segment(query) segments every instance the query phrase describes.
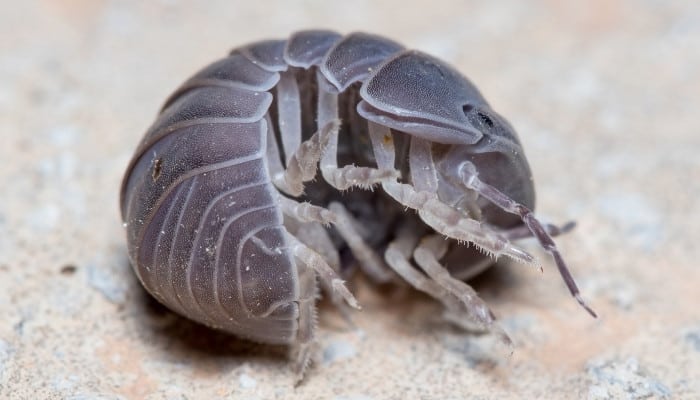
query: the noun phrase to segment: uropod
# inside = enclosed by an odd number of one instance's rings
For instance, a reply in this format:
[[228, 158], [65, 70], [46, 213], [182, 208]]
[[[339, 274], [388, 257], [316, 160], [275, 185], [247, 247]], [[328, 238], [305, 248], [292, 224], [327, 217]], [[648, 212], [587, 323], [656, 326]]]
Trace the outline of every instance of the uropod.
[[158, 117], [139, 144], [123, 178], [120, 201], [131, 264], [146, 290], [171, 310], [198, 322], [257, 342], [289, 345], [293, 352], [293, 366], [299, 380], [304, 374], [313, 345], [319, 286], [337, 302], [360, 308], [341, 278], [347, 253], [372, 282], [403, 280], [441, 302], [451, 318], [492, 331], [508, 341], [491, 312], [465, 280], [481, 272], [502, 255], [529, 265], [536, 259], [513, 242], [531, 236], [552, 256], [569, 291], [592, 316], [551, 237], [569, 229], [543, 224], [532, 214], [536, 195], [530, 169], [513, 127], [491, 108], [474, 84], [445, 63], [419, 51], [408, 50], [392, 40], [365, 33], [340, 34], [324, 30], [299, 31], [285, 40], [263, 40], [233, 50], [230, 55], [207, 66], [182, 84], [166, 101]]

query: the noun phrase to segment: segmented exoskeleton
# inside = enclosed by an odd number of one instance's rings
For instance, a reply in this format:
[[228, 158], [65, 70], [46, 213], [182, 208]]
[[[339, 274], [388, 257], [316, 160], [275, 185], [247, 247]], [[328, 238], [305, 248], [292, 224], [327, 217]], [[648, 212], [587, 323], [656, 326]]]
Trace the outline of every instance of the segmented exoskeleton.
[[492, 257], [507, 256], [524, 263], [534, 263], [534, 258], [511, 241], [533, 235], [552, 256], [572, 294], [588, 310], [551, 237], [565, 229], [541, 224], [532, 213], [535, 196], [530, 169], [513, 128], [489, 106], [475, 86], [448, 65], [422, 52], [407, 50], [387, 38], [361, 33], [342, 36], [332, 31], [301, 31], [284, 40], [267, 40], [241, 47], [197, 73], [173, 93], [139, 145], [123, 180], [120, 208], [127, 228], [129, 256], [140, 281], [158, 300], [176, 312], [201, 323], [259, 342], [293, 345], [296, 352], [294, 365], [299, 377], [303, 376], [314, 335], [317, 277], [332, 296], [358, 308], [357, 301], [340, 280], [341, 252], [348, 248], [363, 271], [374, 281], [385, 282], [399, 277], [442, 302], [453, 319], [474, 322], [507, 338], [494, 322], [494, 316], [465, 280], [492, 264]]

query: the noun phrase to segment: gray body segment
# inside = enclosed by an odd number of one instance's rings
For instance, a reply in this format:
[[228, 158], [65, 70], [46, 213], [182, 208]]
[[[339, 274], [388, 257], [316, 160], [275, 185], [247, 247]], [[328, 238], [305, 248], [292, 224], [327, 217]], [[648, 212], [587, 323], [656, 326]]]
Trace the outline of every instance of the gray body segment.
[[401, 45], [388, 39], [374, 35], [363, 33], [354, 33], [346, 36], [335, 44], [322, 59], [320, 69], [326, 79], [331, 83], [341, 92], [345, 91], [350, 85], [365, 78], [379, 65], [404, 48]]
[[318, 65], [328, 52], [333, 45], [340, 40], [342, 36], [336, 32], [324, 30], [309, 30], [295, 33], [291, 35], [283, 52], [285, 62], [290, 66], [302, 68], [308, 68]]
[[[469, 240], [485, 251], [531, 263], [532, 257], [509, 241], [532, 234], [545, 244], [557, 230], [539, 225], [530, 212], [534, 204], [534, 190], [529, 167], [513, 128], [491, 109], [474, 85], [449, 66], [426, 54], [408, 50], [390, 39], [358, 32], [344, 36], [331, 31], [318, 30], [297, 32], [287, 40], [264, 40], [234, 49], [231, 54], [196, 73], [170, 96], [158, 117], [140, 143], [124, 177], [121, 192], [121, 209], [127, 232], [129, 257], [139, 278], [148, 291], [169, 308], [198, 322], [256, 341], [297, 346], [297, 372], [303, 374], [314, 329], [318, 276], [321, 286], [355, 306], [354, 300], [337, 276], [344, 271], [338, 253], [346, 246], [365, 272], [374, 280], [404, 279], [443, 302], [450, 311], [463, 314], [494, 331], [493, 317], [467, 285], [454, 278], [469, 278], [491, 264], [486, 256], [458, 243]], [[431, 239], [419, 242], [419, 235], [451, 237], [442, 244]], [[380, 184], [381, 191], [361, 190]]]

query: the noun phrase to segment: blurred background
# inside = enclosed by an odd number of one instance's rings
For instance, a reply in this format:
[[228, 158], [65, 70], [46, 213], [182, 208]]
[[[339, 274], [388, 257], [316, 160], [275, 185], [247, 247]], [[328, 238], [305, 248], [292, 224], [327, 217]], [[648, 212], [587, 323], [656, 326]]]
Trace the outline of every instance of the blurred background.
[[[0, 398], [145, 399], [451, 399], [588, 398], [593, 399], [700, 398], [700, 272], [696, 247], [700, 229], [700, 118], [700, 4], [696, 1], [432, 1], [212, 1], [0, 0]], [[357, 329], [350, 329], [332, 307], [322, 305], [317, 357], [303, 385], [295, 389], [284, 350], [246, 343], [195, 325], [158, 306], [143, 292], [129, 267], [118, 208], [118, 186], [131, 154], [165, 98], [184, 78], [239, 45], [262, 38], [281, 38], [305, 28], [331, 28], [343, 33], [359, 30], [381, 34], [446, 60], [476, 83], [495, 109], [508, 118], [518, 131], [536, 179], [539, 216], [550, 222], [578, 221], [577, 230], [557, 240], [587, 300], [602, 316], [594, 321], [571, 300], [550, 259], [531, 242], [528, 247], [544, 260], [545, 274], [514, 264], [498, 265], [473, 283], [517, 344], [511, 358], [498, 351], [491, 338], [455, 330], [439, 318], [440, 305], [402, 287], [381, 292], [358, 276], [351, 284], [365, 310], [353, 316]]]

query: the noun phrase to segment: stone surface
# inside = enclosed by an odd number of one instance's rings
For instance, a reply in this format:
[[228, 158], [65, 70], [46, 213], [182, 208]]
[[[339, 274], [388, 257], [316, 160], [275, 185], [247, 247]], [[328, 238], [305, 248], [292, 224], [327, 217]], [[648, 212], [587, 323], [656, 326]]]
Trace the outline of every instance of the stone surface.
[[[700, 301], [697, 239], [700, 235], [700, 118], [700, 5], [695, 1], [489, 2], [351, 1], [156, 1], [32, 0], [2, 3], [0, 46], [0, 353], [0, 399], [150, 399], [339, 399], [700, 398]], [[352, 284], [364, 310], [352, 317], [359, 330], [349, 330], [333, 307], [322, 305], [317, 359], [304, 384], [295, 389], [284, 349], [255, 345], [213, 332], [171, 314], [145, 295], [129, 268], [117, 202], [119, 181], [135, 146], [166, 96], [187, 76], [237, 45], [310, 27], [331, 27], [343, 32], [362, 30], [383, 34], [449, 61], [475, 81], [494, 107], [517, 127], [537, 181], [539, 215], [552, 222], [576, 219], [578, 229], [557, 240], [585, 296], [602, 317], [593, 321], [569, 297], [549, 259], [531, 243], [529, 248], [544, 259], [545, 274], [514, 264], [500, 265], [473, 282], [515, 341], [514, 355], [508, 358], [491, 338], [455, 330], [440, 319], [438, 304], [402, 287], [379, 292], [359, 277]]]
[[618, 360], [608, 361], [596, 361], [592, 362], [588, 369], [589, 374], [594, 382], [589, 388], [588, 399], [595, 399], [625, 398], [629, 399], [643, 399], [653, 397], [664, 398], [668, 398], [671, 394], [670, 390], [664, 385], [653, 378], [647, 376], [645, 372], [641, 370], [638, 362], [634, 357], [623, 361]]

